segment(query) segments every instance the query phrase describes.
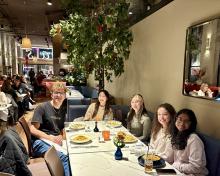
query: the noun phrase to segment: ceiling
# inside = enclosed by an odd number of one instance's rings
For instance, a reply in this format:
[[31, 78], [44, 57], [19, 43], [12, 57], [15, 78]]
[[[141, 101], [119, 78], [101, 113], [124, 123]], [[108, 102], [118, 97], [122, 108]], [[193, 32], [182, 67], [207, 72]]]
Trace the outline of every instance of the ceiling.
[[60, 4], [59, 0], [52, 0], [53, 4], [51, 7], [46, 4], [47, 0], [0, 0], [0, 30], [15, 33], [17, 38], [26, 34], [30, 37], [33, 45], [43, 45], [47, 44], [47, 40], [50, 44], [50, 40], [49, 33], [50, 25], [57, 22], [63, 18], [63, 11]]
[[[51, 0], [53, 4], [51, 7], [46, 4], [47, 0], [0, 0], [0, 31], [10, 32], [19, 40], [27, 34], [30, 39], [31, 37], [32, 44], [33, 46], [40, 45], [51, 45], [51, 40], [49, 36], [50, 25], [59, 21], [59, 19], [63, 19], [65, 11], [63, 10], [61, 5], [60, 0]], [[127, 0], [130, 4], [129, 11], [133, 13], [129, 15], [129, 19], [131, 26], [145, 17], [151, 14], [173, 0]], [[86, 1], [89, 3], [91, 0], [83, 0], [84, 4]]]

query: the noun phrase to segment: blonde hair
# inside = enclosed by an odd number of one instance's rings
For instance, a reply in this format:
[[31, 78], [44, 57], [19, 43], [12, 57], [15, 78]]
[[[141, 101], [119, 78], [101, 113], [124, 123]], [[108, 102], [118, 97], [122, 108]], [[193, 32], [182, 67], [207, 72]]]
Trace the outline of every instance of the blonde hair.
[[64, 85], [67, 83], [63, 82], [54, 82], [52, 85], [50, 91], [51, 89], [51, 92], [59, 91], [63, 91], [66, 92], [67, 90], [66, 86]]

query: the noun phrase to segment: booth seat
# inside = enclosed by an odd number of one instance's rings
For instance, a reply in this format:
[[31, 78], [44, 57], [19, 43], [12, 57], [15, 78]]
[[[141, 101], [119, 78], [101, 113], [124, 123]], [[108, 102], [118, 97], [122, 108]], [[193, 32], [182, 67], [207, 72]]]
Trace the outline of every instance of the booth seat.
[[80, 117], [84, 116], [87, 110], [89, 105], [69, 105], [67, 108], [67, 113], [66, 120], [64, 121], [69, 122], [70, 122], [79, 117]]
[[211, 137], [201, 133], [198, 133], [198, 134], [202, 141], [203, 141], [206, 155], [207, 166], [206, 166], [209, 171], [209, 175], [207, 176], [220, 176], [220, 140], [215, 139]]
[[89, 98], [96, 99], [98, 98], [98, 93], [97, 89], [93, 88], [94, 87], [85, 86], [81, 86], [80, 89], [81, 94], [82, 93], [85, 98]]
[[[193, 91], [199, 91], [200, 90], [200, 86], [202, 86], [197, 84], [191, 83], [186, 83], [188, 84], [184, 84], [184, 89], [187, 94], [188, 94]], [[216, 97], [218, 94], [218, 87], [214, 86], [209, 86], [209, 88], [213, 93], [213, 97]]]
[[82, 93], [85, 98], [97, 99], [98, 97], [98, 90], [92, 87], [88, 86], [67, 86], [67, 88], [72, 89], [78, 90], [81, 94]]
[[[89, 105], [82, 104], [80, 105], [69, 104], [67, 108], [67, 116], [66, 121], [70, 122], [79, 117], [84, 116], [86, 112]], [[123, 125], [127, 116], [128, 110], [129, 112], [129, 107], [125, 105], [111, 105], [111, 107], [113, 110], [115, 120], [118, 120], [123, 122]]]
[[[69, 102], [68, 106], [67, 107], [67, 114], [66, 121], [69, 122], [74, 120], [74, 119], [85, 115], [86, 112], [89, 105], [87, 104], [77, 104], [77, 101], [75, 105], [73, 102]], [[113, 110], [114, 115], [114, 119], [122, 122], [125, 127], [126, 125], [126, 121], [127, 115], [130, 109], [130, 107], [126, 105], [111, 105], [111, 107]], [[150, 111], [147, 111], [148, 115], [152, 120], [155, 114]]]
[[76, 99], [72, 98], [68, 98], [67, 101], [67, 106], [72, 105], [87, 105], [91, 104], [91, 99], [89, 98]]

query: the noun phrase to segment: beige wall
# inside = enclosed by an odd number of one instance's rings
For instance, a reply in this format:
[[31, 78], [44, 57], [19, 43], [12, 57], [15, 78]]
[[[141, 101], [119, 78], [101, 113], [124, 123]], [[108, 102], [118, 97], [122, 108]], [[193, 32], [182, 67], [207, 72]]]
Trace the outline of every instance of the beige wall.
[[125, 72], [121, 77], [106, 85], [106, 89], [118, 99], [118, 103], [127, 104], [131, 96], [136, 93], [141, 93], [144, 97], [147, 108], [154, 112], [158, 105], [164, 102], [169, 102], [178, 110], [181, 108], [190, 108], [195, 111], [199, 122], [198, 127], [200, 131], [218, 138], [220, 138], [220, 103], [212, 101], [189, 97], [183, 96], [182, 91], [183, 71], [184, 59], [186, 28], [194, 24], [220, 15], [220, 0], [175, 0], [163, 8], [132, 27], [134, 39], [131, 49], [130, 59], [125, 63]]

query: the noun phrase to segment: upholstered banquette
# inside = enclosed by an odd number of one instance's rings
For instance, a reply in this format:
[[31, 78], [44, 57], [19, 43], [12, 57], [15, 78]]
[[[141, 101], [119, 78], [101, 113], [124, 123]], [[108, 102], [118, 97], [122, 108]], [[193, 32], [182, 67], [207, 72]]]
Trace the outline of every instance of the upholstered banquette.
[[220, 140], [216, 139], [213, 138], [204, 134], [200, 133], [198, 133], [199, 137], [200, 137], [204, 144], [206, 156], [207, 164], [207, 168], [209, 171], [209, 176], [220, 176]]

